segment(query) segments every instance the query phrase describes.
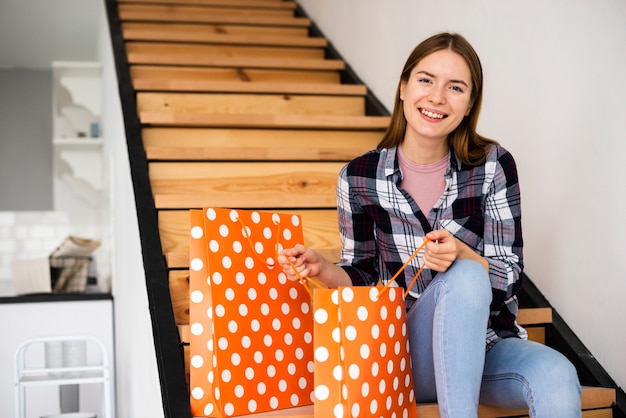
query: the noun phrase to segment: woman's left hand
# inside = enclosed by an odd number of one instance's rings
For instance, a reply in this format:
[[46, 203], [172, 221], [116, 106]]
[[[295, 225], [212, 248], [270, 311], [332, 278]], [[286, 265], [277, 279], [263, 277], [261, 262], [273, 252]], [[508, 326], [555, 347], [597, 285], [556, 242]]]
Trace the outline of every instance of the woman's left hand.
[[439, 272], [445, 272], [456, 259], [459, 253], [458, 242], [456, 238], [448, 231], [444, 229], [440, 229], [427, 233], [426, 237], [430, 242], [426, 245], [423, 260], [425, 263], [426, 267]]
[[426, 246], [423, 258], [426, 267], [439, 272], [445, 272], [457, 258], [471, 259], [480, 263], [489, 273], [489, 264], [487, 260], [461, 241], [456, 238], [448, 231], [444, 229], [440, 229], [427, 233], [426, 237], [429, 241]]

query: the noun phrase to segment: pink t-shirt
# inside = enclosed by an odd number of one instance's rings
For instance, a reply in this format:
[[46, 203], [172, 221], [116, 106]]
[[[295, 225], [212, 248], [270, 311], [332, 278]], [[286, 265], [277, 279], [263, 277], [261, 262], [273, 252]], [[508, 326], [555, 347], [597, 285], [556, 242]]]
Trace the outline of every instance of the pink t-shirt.
[[448, 167], [449, 159], [449, 154], [438, 162], [430, 164], [419, 164], [412, 161], [403, 153], [400, 146], [398, 146], [398, 159], [400, 168], [403, 174], [403, 179], [400, 186], [410, 194], [417, 203], [420, 209], [427, 215], [442, 195], [445, 189], [446, 183], [444, 175]]

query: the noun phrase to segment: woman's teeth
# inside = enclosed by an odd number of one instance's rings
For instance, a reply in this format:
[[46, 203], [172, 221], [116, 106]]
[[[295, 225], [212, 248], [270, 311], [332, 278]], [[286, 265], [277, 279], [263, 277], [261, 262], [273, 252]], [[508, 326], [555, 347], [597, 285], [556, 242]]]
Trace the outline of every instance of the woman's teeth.
[[429, 117], [430, 118], [439, 119], [443, 119], [444, 117], [444, 115], [443, 114], [435, 113], [425, 110], [421, 110], [421, 113]]

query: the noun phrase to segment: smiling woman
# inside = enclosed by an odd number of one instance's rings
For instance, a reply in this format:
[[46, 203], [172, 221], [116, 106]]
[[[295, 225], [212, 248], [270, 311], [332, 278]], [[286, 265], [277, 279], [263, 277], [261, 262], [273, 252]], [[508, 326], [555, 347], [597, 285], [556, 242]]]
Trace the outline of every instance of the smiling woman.
[[575, 368], [564, 356], [551, 348], [528, 340], [527, 332], [516, 321], [523, 263], [522, 250], [520, 194], [516, 165], [512, 155], [499, 144], [475, 133], [482, 100], [482, 69], [478, 56], [466, 39], [456, 34], [440, 33], [419, 44], [409, 56], [400, 77], [390, 126], [377, 148], [351, 161], [341, 170], [337, 185], [338, 217], [343, 246], [340, 263], [334, 265], [312, 249], [300, 245], [283, 251], [278, 258], [287, 276], [294, 280], [301, 276], [316, 277], [330, 287], [352, 285], [371, 286], [393, 280], [407, 290], [406, 309], [416, 398], [418, 402], [438, 402], [440, 416], [464, 418], [477, 417], [478, 403], [513, 409], [530, 409], [530, 416], [580, 417], [580, 387]]

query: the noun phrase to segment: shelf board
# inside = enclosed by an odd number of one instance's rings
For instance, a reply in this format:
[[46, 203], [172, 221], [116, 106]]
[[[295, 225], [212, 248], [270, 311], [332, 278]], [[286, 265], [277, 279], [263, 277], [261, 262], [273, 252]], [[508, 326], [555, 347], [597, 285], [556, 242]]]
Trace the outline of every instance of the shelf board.
[[85, 137], [83, 138], [53, 138], [53, 145], [57, 146], [80, 147], [100, 147], [102, 144], [102, 138], [95, 138]]

